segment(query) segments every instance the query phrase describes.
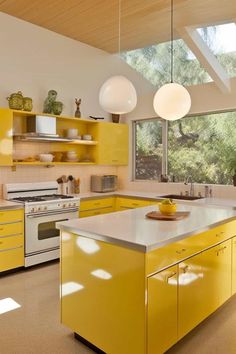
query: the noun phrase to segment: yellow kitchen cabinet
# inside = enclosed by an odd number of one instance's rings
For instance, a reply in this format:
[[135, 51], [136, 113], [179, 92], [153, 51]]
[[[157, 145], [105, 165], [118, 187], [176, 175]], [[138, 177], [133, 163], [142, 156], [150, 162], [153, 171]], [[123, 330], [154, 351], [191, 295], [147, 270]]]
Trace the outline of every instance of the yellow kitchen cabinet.
[[231, 295], [231, 270], [232, 266], [231, 257], [231, 240], [228, 240], [203, 252], [202, 253], [203, 280], [204, 292], [204, 299], [203, 297], [204, 305], [204, 312], [206, 317], [213, 312], [227, 300]]
[[97, 124], [99, 125], [93, 127], [93, 133], [92, 133], [95, 138], [99, 143], [96, 149], [95, 155], [95, 159], [98, 164], [103, 165], [128, 165], [128, 124], [121, 124], [106, 122], [102, 122]]
[[0, 111], [0, 119], [1, 123], [0, 136], [0, 165], [12, 165], [13, 161], [12, 154], [13, 156], [13, 140], [12, 136], [13, 122], [13, 117], [12, 112], [8, 109], [1, 108]]
[[151, 205], [157, 205], [158, 201], [154, 201], [145, 199], [133, 198], [120, 197], [116, 197], [116, 208], [115, 206], [116, 211], [120, 211], [124, 210], [131, 209], [148, 206]]
[[21, 208], [20, 210], [5, 210], [0, 212], [0, 272], [24, 266], [24, 212]]
[[80, 218], [90, 216], [98, 215], [113, 212], [114, 210], [115, 198], [113, 197], [109, 197], [107, 198], [98, 198], [85, 200], [81, 200], [80, 205], [79, 216]]
[[236, 293], [236, 237], [233, 237], [232, 240], [232, 246], [231, 244], [232, 248], [232, 295]]
[[107, 353], [114, 354], [145, 354], [145, 285], [144, 262], [144, 254], [140, 252], [84, 237], [70, 233], [63, 232], [61, 248], [61, 313], [62, 323], [94, 345]]
[[148, 331], [147, 337], [148, 349], [148, 354], [161, 354], [164, 352], [177, 342], [177, 308], [178, 270], [178, 266], [173, 266], [154, 275], [148, 278], [148, 301], [147, 305], [148, 311], [147, 315]]
[[178, 339], [180, 339], [200, 323], [206, 316], [204, 302], [205, 304], [205, 291], [211, 292], [209, 291], [211, 290], [204, 287], [204, 268], [202, 264], [202, 253], [201, 253], [180, 263], [178, 269], [179, 273], [178, 278]]

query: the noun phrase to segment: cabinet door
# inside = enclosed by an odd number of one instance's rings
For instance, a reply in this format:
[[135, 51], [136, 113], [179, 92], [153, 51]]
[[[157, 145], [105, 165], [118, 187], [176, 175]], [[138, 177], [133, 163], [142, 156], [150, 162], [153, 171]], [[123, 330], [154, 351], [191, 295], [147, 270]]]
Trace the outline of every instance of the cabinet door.
[[178, 313], [178, 339], [182, 338], [205, 318], [204, 305], [204, 294], [203, 277], [204, 277], [202, 264], [202, 255], [201, 253], [188, 259], [184, 261], [179, 264], [179, 271], [178, 282], [179, 290]]
[[151, 205], [157, 205], [158, 202], [149, 200], [134, 198], [128, 198], [120, 197], [116, 197], [116, 211], [119, 211], [123, 210], [136, 208], [143, 207]]
[[8, 109], [0, 109], [0, 118], [1, 122], [0, 137], [0, 165], [12, 165], [13, 163], [13, 141], [12, 137], [13, 123], [13, 118], [12, 111]]
[[97, 131], [97, 135], [96, 140], [100, 141], [97, 147], [97, 152], [96, 161], [98, 164], [109, 165], [128, 165], [128, 124], [118, 124], [107, 122], [103, 122], [96, 127]]
[[148, 354], [157, 354], [165, 352], [169, 348], [177, 342], [177, 266], [173, 266], [148, 278], [148, 325]]
[[232, 239], [232, 295], [236, 293], [236, 237], [235, 237], [233, 238]]
[[231, 295], [231, 240], [228, 240], [202, 253], [202, 260], [204, 279], [203, 277], [204, 295], [204, 312], [206, 317], [214, 311], [226, 301]]

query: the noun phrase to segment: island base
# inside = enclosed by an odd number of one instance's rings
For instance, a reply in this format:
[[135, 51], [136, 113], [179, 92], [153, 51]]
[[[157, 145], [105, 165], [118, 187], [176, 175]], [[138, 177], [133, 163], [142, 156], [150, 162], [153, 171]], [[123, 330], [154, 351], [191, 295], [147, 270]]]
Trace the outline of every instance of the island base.
[[105, 352], [95, 346], [84, 338], [82, 337], [78, 334], [74, 332], [74, 335], [75, 339], [76, 339], [87, 346], [88, 348], [92, 349], [95, 353], [100, 354], [106, 354]]

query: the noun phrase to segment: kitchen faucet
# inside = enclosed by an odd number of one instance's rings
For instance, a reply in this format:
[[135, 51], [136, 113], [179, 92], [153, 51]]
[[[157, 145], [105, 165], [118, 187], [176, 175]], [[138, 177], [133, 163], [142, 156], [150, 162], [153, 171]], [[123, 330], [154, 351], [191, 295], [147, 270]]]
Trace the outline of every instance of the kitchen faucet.
[[190, 183], [190, 196], [194, 196], [194, 183], [192, 177], [193, 176], [188, 176], [185, 181], [184, 184], [187, 185]]

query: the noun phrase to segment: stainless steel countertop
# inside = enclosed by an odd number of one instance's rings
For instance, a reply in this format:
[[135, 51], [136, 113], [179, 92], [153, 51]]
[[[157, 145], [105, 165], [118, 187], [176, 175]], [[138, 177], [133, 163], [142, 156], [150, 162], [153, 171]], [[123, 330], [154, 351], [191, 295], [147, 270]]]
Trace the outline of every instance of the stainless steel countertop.
[[231, 208], [226, 209], [200, 206], [178, 202], [178, 211], [190, 211], [190, 215], [185, 219], [177, 221], [166, 221], [152, 220], [145, 217], [147, 213], [154, 210], [156, 206], [151, 206], [90, 217], [57, 223], [59, 229], [97, 240], [101, 240], [112, 244], [116, 244], [143, 252], [148, 252], [154, 249], [162, 247], [166, 245], [196, 234], [203, 232], [236, 218], [236, 211]]

